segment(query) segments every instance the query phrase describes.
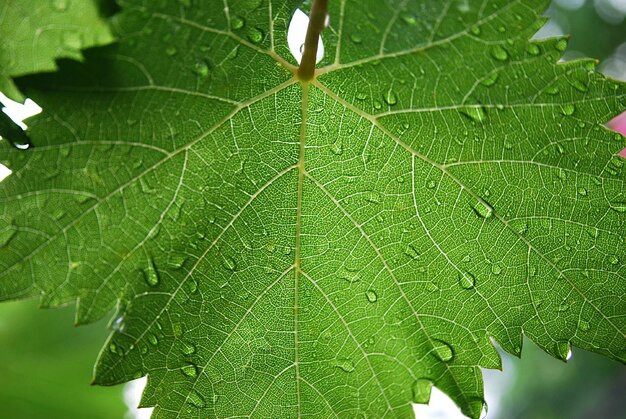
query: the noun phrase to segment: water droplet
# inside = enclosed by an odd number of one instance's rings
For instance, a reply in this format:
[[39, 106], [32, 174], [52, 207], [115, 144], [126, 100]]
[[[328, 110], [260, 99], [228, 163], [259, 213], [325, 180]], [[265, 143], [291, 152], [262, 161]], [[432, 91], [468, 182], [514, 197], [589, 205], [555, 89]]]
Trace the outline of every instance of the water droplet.
[[473, 121], [481, 123], [487, 119], [487, 116], [482, 106], [472, 106], [470, 107], [465, 107], [460, 109], [461, 113]]
[[7, 221], [0, 217], [0, 248], [4, 247], [8, 245], [12, 238], [16, 235], [17, 231], [15, 227], [11, 221]]
[[350, 40], [354, 43], [356, 44], [360, 44], [362, 42], [362, 38], [360, 35], [356, 34], [352, 34], [350, 36]]
[[556, 86], [550, 86], [545, 89], [545, 92], [550, 95], [555, 95], [559, 93], [559, 88]]
[[177, 52], [177, 48], [172, 46], [170, 46], [165, 49], [165, 51], [166, 55], [170, 56], [170, 57], [175, 55]]
[[168, 265], [175, 269], [179, 269], [183, 267], [184, 263], [187, 261], [187, 257], [183, 255], [179, 254], [173, 254], [175, 255], [170, 255], [168, 259]]
[[360, 280], [360, 277], [357, 270], [355, 269], [350, 269], [345, 267], [341, 267], [338, 273], [339, 278], [343, 279], [351, 283], [352, 283], [356, 282]]
[[435, 292], [439, 289], [436, 284], [432, 283], [434, 282], [429, 282], [426, 286], [427, 290], [430, 292]]
[[223, 261], [222, 259], [222, 264], [224, 268], [230, 271], [235, 271], [236, 267], [236, 262], [232, 257], [228, 256], [224, 256]]
[[260, 44], [263, 39], [264, 34], [262, 33], [264, 32], [259, 29], [253, 27], [248, 30], [247, 36], [250, 41], [255, 44]]
[[238, 16], [233, 16], [231, 19], [231, 25], [232, 29], [240, 29], [244, 27], [245, 26], [245, 22], [244, 19]]
[[354, 371], [355, 367], [353, 361], [347, 358], [336, 359], [336, 366], [345, 372], [350, 373]]
[[555, 48], [559, 51], [564, 52], [567, 47], [567, 43], [568, 45], [567, 39], [563, 38], [561, 39], [559, 39], [555, 45]]
[[493, 73], [482, 80], [481, 83], [483, 85], [489, 87], [495, 84], [497, 81], [499, 77], [499, 73], [495, 72]]
[[561, 110], [562, 110], [563, 115], [568, 116], [570, 116], [574, 114], [575, 110], [575, 106], [572, 104], [567, 104], [563, 106]]
[[380, 193], [376, 191], [367, 191], [364, 195], [364, 200], [371, 203], [375, 203], [377, 204], [381, 202], [382, 197]]
[[492, 273], [496, 275], [500, 275], [502, 271], [502, 269], [499, 265], [495, 264], [493, 264], [491, 269]]
[[194, 407], [199, 408], [203, 408], [207, 405], [204, 399], [197, 391], [193, 390], [191, 390], [187, 397], [187, 399]]
[[505, 61], [507, 60], [509, 56], [507, 51], [501, 46], [497, 45], [492, 48], [491, 53], [492, 57], [499, 61]]
[[54, 11], [59, 12], [64, 12], [68, 9], [69, 5], [69, 0], [52, 0], [52, 7]]
[[367, 291], [366, 292], [366, 296], [369, 302], [373, 303], [377, 301], [378, 297], [375, 291], [373, 290], [369, 290]]
[[198, 76], [204, 78], [208, 77], [210, 72], [208, 64], [203, 60], [199, 59], [198, 59], [194, 62], [193, 67], [193, 72]]
[[626, 202], [621, 202], [623, 203], [615, 203], [611, 204], [610, 208], [615, 211], [621, 213], [622, 213], [626, 212]]
[[570, 359], [571, 357], [571, 346], [569, 342], [567, 341], [560, 341], [555, 344], [555, 350], [557, 355], [561, 360], [566, 361]]
[[151, 333], [148, 336], [148, 340], [150, 344], [154, 346], [158, 345], [158, 338], [155, 334]]
[[578, 80], [575, 80], [571, 82], [571, 85], [577, 90], [584, 93], [587, 92], [588, 88], [586, 84]]
[[619, 258], [615, 255], [611, 255], [609, 258], [609, 262], [614, 265], [617, 265], [619, 262]]
[[582, 187], [579, 187], [577, 191], [579, 195], [583, 196], [587, 196], [588, 192], [586, 188]]
[[478, 36], [481, 34], [481, 30], [480, 27], [476, 26], [472, 26], [470, 30], [473, 35]]
[[426, 185], [428, 189], [434, 189], [436, 186], [436, 182], [434, 180], [430, 180], [427, 184], [428, 185]]
[[540, 50], [538, 46], [535, 44], [530, 43], [527, 49], [527, 52], [531, 55], [536, 56], [540, 54]]
[[111, 342], [109, 346], [109, 351], [114, 354], [118, 354], [118, 348], [116, 344], [112, 342]]
[[472, 207], [474, 211], [479, 217], [484, 218], [486, 219], [491, 217], [492, 215], [493, 209], [483, 201], [478, 201]]
[[158, 285], [160, 279], [158, 271], [154, 262], [152, 259], [150, 259], [146, 268], [143, 269], [143, 274], [145, 282], [150, 286], [154, 287]]
[[585, 320], [581, 320], [579, 324], [579, 326], [580, 330], [584, 331], [588, 331], [590, 330], [590, 326], [589, 322]]
[[476, 282], [476, 279], [474, 275], [468, 272], [464, 272], [466, 273], [459, 273], [458, 277], [458, 281], [460, 286], [465, 289], [470, 289], [474, 287]]
[[417, 250], [413, 244], [409, 244], [406, 249], [404, 253], [411, 258], [411, 259], [416, 260], [420, 258], [420, 254]]
[[401, 16], [402, 21], [411, 26], [413, 26], [417, 25], [417, 19], [412, 14], [406, 13], [402, 13]]
[[454, 354], [452, 349], [450, 345], [440, 340], [435, 339], [433, 342], [433, 346], [434, 354], [440, 361], [444, 362], [448, 362], [452, 360]]
[[198, 284], [196, 280], [191, 278], [191, 279], [188, 280], [188, 289], [191, 294], [195, 294], [197, 292], [198, 288]]
[[391, 88], [384, 94], [383, 99], [389, 106], [393, 106], [397, 104], [397, 97], [394, 91]]
[[336, 155], [341, 155], [343, 152], [343, 143], [341, 138], [338, 138], [336, 141], [331, 144], [330, 148], [332, 153]]
[[428, 404], [430, 398], [433, 385], [432, 381], [425, 379], [419, 379], [415, 381], [412, 387], [412, 401], [415, 403], [424, 404]]
[[190, 363], [182, 367], [181, 370], [182, 374], [188, 377], [193, 377], [191, 378], [197, 377], [198, 370], [196, 365]]
[[559, 306], [558, 309], [559, 312], [563, 312], [568, 310], [570, 306], [569, 307], [569, 303], [565, 300], [563, 300]]
[[195, 353], [196, 351], [196, 346], [192, 343], [183, 341], [182, 344], [183, 344], [182, 351], [184, 355], [191, 355]]

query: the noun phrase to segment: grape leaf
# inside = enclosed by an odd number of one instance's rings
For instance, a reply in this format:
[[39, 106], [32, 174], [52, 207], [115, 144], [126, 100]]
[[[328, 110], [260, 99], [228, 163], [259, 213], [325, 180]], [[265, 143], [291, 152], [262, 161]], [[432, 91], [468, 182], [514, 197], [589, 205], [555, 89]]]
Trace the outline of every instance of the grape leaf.
[[626, 86], [598, 75], [591, 60], [558, 63], [567, 39], [528, 41], [544, 22], [545, 0], [427, 1], [330, 1], [330, 27], [323, 33], [326, 54], [316, 79], [306, 84], [294, 77], [295, 64], [286, 45], [287, 25], [299, 2], [290, 0], [154, 1], [125, 0], [115, 22], [119, 44], [86, 52], [86, 63], [62, 62], [59, 73], [22, 79], [19, 85], [45, 109], [31, 124], [34, 150], [2, 149], [13, 175], [0, 184], [0, 294], [5, 300], [41, 294], [44, 308], [77, 301], [77, 323], [91, 322], [117, 307], [112, 333], [97, 363], [94, 382], [108, 386], [148, 374], [143, 406], [155, 406], [154, 417], [412, 417], [411, 402], [427, 403], [432, 384], [449, 394], [467, 416], [479, 417], [484, 405], [480, 367], [500, 368], [500, 359], [493, 342], [519, 356], [524, 334], [550, 354], [565, 360], [572, 344], [625, 362], [626, 210], [624, 159], [615, 155], [626, 141], [601, 125], [626, 106]]
[[0, 91], [12, 99], [22, 101], [23, 97], [12, 81], [12, 77], [57, 69], [55, 59], [62, 57], [82, 60], [81, 49], [111, 43], [113, 39], [108, 25], [101, 12], [108, 6], [104, 0], [51, 0], [47, 1], [35, 0], [4, 0], [0, 6], [0, 37], [3, 41], [0, 47]]

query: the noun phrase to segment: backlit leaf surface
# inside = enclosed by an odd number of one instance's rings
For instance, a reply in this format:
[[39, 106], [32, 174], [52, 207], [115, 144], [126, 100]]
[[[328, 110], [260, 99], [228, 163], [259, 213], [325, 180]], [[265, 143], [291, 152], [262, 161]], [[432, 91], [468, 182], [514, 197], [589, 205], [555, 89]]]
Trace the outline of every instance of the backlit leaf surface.
[[274, 0], [184, 1], [124, 1], [115, 22], [120, 44], [86, 52], [86, 63], [64, 62], [58, 74], [22, 80], [21, 85], [46, 111], [31, 123], [34, 149], [20, 152], [3, 144], [2, 156], [14, 174], [0, 185], [0, 293], [4, 300], [42, 294], [44, 307], [77, 301], [77, 322], [92, 322], [118, 306], [113, 332], [97, 364], [95, 382], [113, 385], [148, 373], [149, 383], [142, 404], [156, 407], [154, 417], [412, 417], [411, 402], [427, 402], [433, 384], [448, 393], [468, 416], [478, 417], [483, 407], [481, 367], [499, 368], [500, 360], [493, 341], [512, 354], [520, 354], [523, 333], [555, 357], [565, 359], [572, 344], [625, 362], [626, 197], [624, 159], [616, 156], [626, 141], [601, 125], [626, 106], [626, 87], [595, 72], [593, 60], [556, 64], [567, 44], [564, 39], [528, 41], [542, 24], [547, 1], [384, 1], [330, 0], [331, 23], [324, 35], [325, 54], [317, 80], [304, 84], [293, 78], [294, 62], [286, 45], [287, 26], [299, 2]]

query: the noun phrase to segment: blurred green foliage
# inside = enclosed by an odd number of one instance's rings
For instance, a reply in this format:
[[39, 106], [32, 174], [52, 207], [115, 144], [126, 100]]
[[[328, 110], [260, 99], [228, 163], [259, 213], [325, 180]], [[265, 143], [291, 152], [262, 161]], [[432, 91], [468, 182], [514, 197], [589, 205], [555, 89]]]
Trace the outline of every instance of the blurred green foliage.
[[105, 320], [86, 327], [73, 327], [74, 306], [51, 310], [37, 310], [37, 301], [0, 303], [0, 418], [15, 419], [101, 419], [122, 418], [127, 410], [122, 397], [123, 386], [108, 388], [90, 386], [91, 374], [95, 360], [108, 332]]
[[534, 418], [549, 419], [587, 419], [592, 418], [617, 419], [626, 417], [626, 367], [597, 354], [594, 354], [574, 347], [572, 359], [566, 364], [548, 355], [527, 339], [524, 344], [521, 361], [516, 359], [514, 363], [516, 372], [513, 384], [505, 395], [499, 407], [501, 419], [530, 419]]

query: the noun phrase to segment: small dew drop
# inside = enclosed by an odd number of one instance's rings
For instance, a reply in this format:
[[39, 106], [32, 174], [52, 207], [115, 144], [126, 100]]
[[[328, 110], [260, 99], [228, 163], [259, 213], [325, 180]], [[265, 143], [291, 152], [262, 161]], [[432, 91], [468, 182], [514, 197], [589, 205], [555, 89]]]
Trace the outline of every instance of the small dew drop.
[[153, 287], [158, 285], [160, 280], [159, 274], [154, 261], [150, 259], [146, 268], [143, 269], [143, 274], [145, 282], [150, 286]]
[[200, 77], [205, 78], [209, 76], [209, 69], [208, 65], [204, 60], [198, 59], [194, 62], [193, 67], [193, 71], [196, 75]]
[[416, 260], [420, 258], [420, 254], [417, 250], [416, 248], [413, 244], [409, 244], [406, 249], [404, 253], [411, 258], [411, 259]]
[[188, 282], [188, 289], [191, 294], [195, 294], [198, 290], [198, 284], [196, 280], [194, 279], [189, 279]]
[[540, 50], [538, 46], [535, 44], [529, 44], [527, 51], [530, 55], [536, 56], [540, 54]]
[[614, 211], [621, 213], [622, 213], [626, 212], [626, 202], [622, 202], [620, 203], [615, 203], [610, 206], [610, 208]]
[[475, 276], [468, 272], [464, 272], [466, 273], [459, 273], [458, 277], [458, 281], [460, 286], [465, 289], [471, 289], [475, 286], [476, 280]]
[[486, 219], [491, 217], [493, 212], [493, 209], [488, 205], [482, 201], [478, 201], [472, 207], [474, 211], [479, 217], [484, 218]]
[[192, 377], [193, 378], [197, 377], [198, 370], [196, 365], [192, 364], [184, 365], [181, 369], [182, 374], [188, 377]]
[[343, 152], [343, 142], [341, 138], [338, 138], [337, 140], [330, 145], [331, 152], [336, 155], [341, 155]]
[[417, 21], [416, 17], [411, 14], [407, 13], [402, 13], [401, 16], [402, 21], [407, 24], [411, 26], [415, 26], [417, 25]]
[[494, 264], [491, 269], [492, 273], [496, 275], [500, 275], [502, 271], [502, 269], [498, 264]]
[[590, 326], [589, 322], [585, 320], [581, 320], [579, 324], [579, 329], [583, 331], [588, 331], [590, 330]]
[[482, 80], [481, 83], [483, 85], [487, 87], [493, 86], [497, 81], [499, 77], [499, 73], [495, 72], [490, 75]]
[[375, 291], [373, 290], [370, 290], [366, 291], [366, 296], [369, 302], [372, 303], [376, 302], [378, 298], [378, 297]]
[[430, 399], [433, 385], [432, 381], [425, 379], [419, 379], [415, 381], [412, 387], [412, 401], [415, 403], [424, 404], [428, 404]]
[[579, 187], [577, 191], [579, 195], [583, 196], [587, 196], [588, 194], [588, 192], [586, 188], [582, 187]]
[[557, 356], [562, 360], [565, 361], [569, 360], [571, 357], [571, 346], [569, 342], [565, 341], [560, 341], [555, 344], [555, 348]]
[[7, 222], [0, 218], [0, 248], [5, 247], [17, 233], [17, 230], [11, 222]]
[[471, 120], [475, 122], [482, 123], [487, 119], [487, 115], [485, 111], [482, 106], [472, 106], [470, 107], [465, 107], [460, 109], [460, 112]]
[[230, 271], [235, 271], [236, 267], [236, 262], [232, 257], [228, 256], [224, 256], [223, 261], [222, 259], [222, 264], [224, 268]]
[[248, 30], [247, 36], [250, 41], [255, 44], [260, 44], [263, 39], [264, 34], [262, 33], [264, 32], [259, 29], [253, 27]]
[[148, 336], [148, 340], [151, 345], [156, 346], [158, 345], [159, 341], [158, 342], [158, 338], [155, 334], [151, 333]]
[[613, 265], [617, 265], [619, 262], [619, 258], [615, 255], [611, 255], [609, 258], [609, 262]]
[[360, 44], [362, 42], [362, 38], [360, 35], [356, 34], [352, 34], [350, 36], [350, 40], [354, 43], [356, 44]]
[[496, 45], [496, 46], [492, 48], [491, 53], [492, 57], [497, 60], [500, 61], [506, 61], [509, 57], [508, 53], [502, 46], [498, 45]]
[[377, 204], [381, 202], [382, 198], [381, 194], [379, 192], [375, 191], [367, 191], [364, 195], [364, 199], [366, 202], [373, 203]]
[[433, 348], [435, 357], [443, 362], [448, 362], [452, 360], [454, 355], [452, 348], [449, 344], [440, 340], [435, 339], [433, 342], [434, 347]]
[[184, 355], [191, 355], [195, 353], [196, 351], [196, 346], [192, 343], [183, 341], [182, 344], [183, 344], [182, 351]]
[[351, 283], [352, 283], [356, 282], [360, 280], [360, 277], [357, 270], [355, 269], [351, 269], [344, 267], [343, 267], [339, 270], [338, 274], [339, 278], [343, 279]]
[[470, 30], [473, 35], [478, 36], [481, 34], [481, 30], [480, 27], [476, 26], [472, 26]]
[[562, 107], [562, 111], [563, 115], [568, 116], [570, 116], [574, 114], [575, 110], [575, 106], [572, 104], [567, 104]]
[[397, 103], [397, 97], [394, 91], [391, 88], [384, 94], [383, 99], [387, 105], [392, 106], [396, 105]]
[[586, 84], [578, 80], [574, 80], [571, 84], [575, 89], [583, 93], [587, 92], [588, 90], [588, 88]]
[[204, 399], [197, 391], [193, 390], [190, 390], [192, 391], [188, 394], [187, 399], [188, 400], [190, 404], [197, 408], [203, 408], [207, 405]]
[[243, 28], [245, 25], [245, 23], [244, 19], [238, 16], [233, 16], [231, 19], [231, 25], [232, 29], [236, 29], [235, 30]]
[[353, 361], [347, 358], [342, 358], [337, 360], [335, 365], [343, 371], [349, 373], [354, 372], [355, 368]]

